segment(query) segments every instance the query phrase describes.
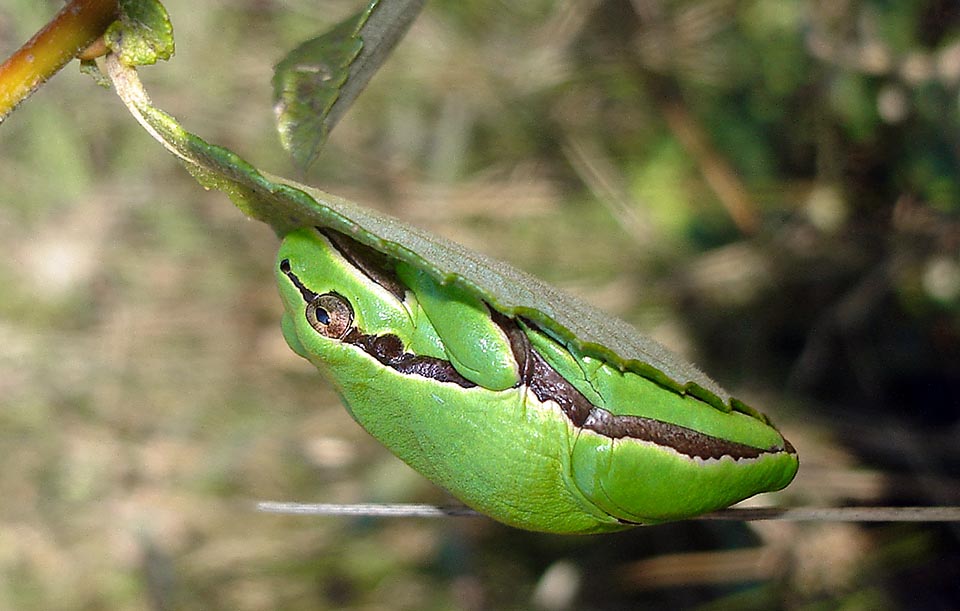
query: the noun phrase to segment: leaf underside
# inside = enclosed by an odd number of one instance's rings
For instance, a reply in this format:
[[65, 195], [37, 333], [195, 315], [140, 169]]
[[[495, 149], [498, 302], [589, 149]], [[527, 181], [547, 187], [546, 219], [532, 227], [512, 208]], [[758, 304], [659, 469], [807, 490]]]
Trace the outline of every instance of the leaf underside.
[[328, 135], [404, 35], [422, 8], [425, 0], [394, 0], [387, 2], [371, 0], [363, 10], [335, 26], [327, 32], [305, 42], [289, 53], [275, 68], [273, 80], [274, 111], [281, 143], [299, 167], [304, 170], [316, 159]]

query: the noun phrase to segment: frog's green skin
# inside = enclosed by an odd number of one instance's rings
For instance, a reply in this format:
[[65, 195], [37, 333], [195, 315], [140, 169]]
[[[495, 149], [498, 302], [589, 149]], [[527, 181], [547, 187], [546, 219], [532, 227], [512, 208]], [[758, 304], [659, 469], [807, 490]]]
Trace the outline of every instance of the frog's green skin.
[[597, 533], [688, 517], [724, 507], [758, 493], [781, 489], [793, 479], [799, 465], [795, 450], [765, 418], [750, 411], [722, 410], [693, 396], [668, 389], [636, 373], [624, 372], [561, 343], [528, 321], [511, 319], [492, 311], [484, 302], [452, 286], [443, 286], [407, 263], [390, 259], [330, 230], [301, 229], [287, 235], [278, 254], [277, 276], [285, 309], [283, 332], [290, 346], [326, 374], [359, 424], [408, 464], [474, 509], [515, 527], [558, 533]]

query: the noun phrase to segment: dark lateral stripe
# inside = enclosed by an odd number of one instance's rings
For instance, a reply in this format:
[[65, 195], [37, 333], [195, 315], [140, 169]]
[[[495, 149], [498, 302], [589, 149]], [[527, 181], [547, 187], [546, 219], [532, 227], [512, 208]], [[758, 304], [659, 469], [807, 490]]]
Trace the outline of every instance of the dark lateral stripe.
[[306, 303], [309, 303], [318, 297], [318, 294], [307, 288], [291, 270], [291, 267], [289, 259], [285, 259], [280, 262], [280, 269], [292, 282], [301, 294]]
[[689, 428], [644, 417], [624, 415], [616, 416], [606, 410], [594, 408], [582, 428], [616, 439], [627, 437], [651, 442], [661, 446], [669, 447], [684, 455], [704, 459], [718, 459], [724, 456], [729, 456], [735, 459], [757, 458], [764, 454], [781, 451], [776, 448], [762, 449], [710, 436]]
[[[708, 435], [687, 427], [640, 416], [617, 415], [593, 405], [585, 396], [555, 370], [533, 349], [524, 333], [514, 321], [492, 311], [495, 320], [507, 334], [520, 370], [520, 385], [528, 387], [541, 402], [554, 401], [574, 426], [614, 439], [630, 438], [670, 448], [690, 458], [713, 459], [729, 456], [735, 459], [749, 459], [780, 452], [796, 453], [793, 447], [785, 440], [785, 447], [758, 448]], [[354, 326], [341, 341], [358, 347], [384, 365], [404, 374], [414, 375], [445, 383], [453, 383], [465, 388], [477, 387], [475, 383], [463, 377], [449, 361], [429, 356], [416, 355], [405, 351], [402, 341], [394, 333], [378, 336], [365, 334]], [[292, 274], [288, 273], [303, 292], [308, 292]]]
[[[568, 381], [557, 373], [530, 345], [523, 331], [511, 320], [495, 314], [498, 324], [507, 332], [512, 348], [520, 366], [521, 378], [520, 385], [528, 387], [541, 402], [554, 401], [574, 426], [614, 439], [630, 438], [670, 448], [690, 458], [713, 459], [729, 456], [734, 459], [750, 459], [782, 452], [795, 453], [793, 447], [785, 440], [785, 447], [758, 448], [705, 434], [687, 427], [640, 416], [616, 415], [594, 405]], [[354, 327], [342, 341], [358, 347], [381, 363], [401, 373], [415, 375], [445, 383], [453, 383], [467, 389], [478, 385], [459, 374], [450, 362], [442, 359], [405, 352], [401, 340], [394, 334], [378, 336], [364, 334]]]
[[670, 448], [690, 458], [713, 459], [729, 456], [735, 459], [757, 458], [764, 454], [786, 451], [792, 452], [792, 447], [762, 449], [708, 435], [687, 427], [640, 416], [618, 415], [593, 405], [584, 395], [550, 366], [540, 354], [533, 350], [526, 336], [514, 321], [495, 313], [495, 319], [508, 335], [514, 352], [520, 365], [521, 383], [527, 386], [541, 402], [552, 401], [558, 404], [563, 412], [575, 426], [613, 439], [630, 438]]
[[475, 383], [463, 377], [450, 362], [434, 357], [418, 355], [406, 352], [401, 341], [398, 336], [391, 334], [377, 336], [365, 334], [353, 327], [342, 341], [358, 347], [381, 363], [401, 373], [420, 376], [441, 382], [453, 383], [465, 388], [476, 387]]

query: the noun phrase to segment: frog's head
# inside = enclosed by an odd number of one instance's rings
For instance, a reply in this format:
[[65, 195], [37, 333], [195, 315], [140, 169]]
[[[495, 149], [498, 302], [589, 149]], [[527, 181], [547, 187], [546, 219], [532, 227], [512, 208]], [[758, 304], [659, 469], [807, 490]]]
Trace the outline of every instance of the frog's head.
[[296, 352], [304, 356], [316, 354], [326, 346], [343, 342], [358, 334], [376, 336], [391, 334], [405, 341], [418, 331], [416, 301], [396, 277], [391, 259], [334, 231], [304, 228], [288, 234], [284, 239], [278, 254], [276, 273], [285, 310], [284, 331], [288, 341]]

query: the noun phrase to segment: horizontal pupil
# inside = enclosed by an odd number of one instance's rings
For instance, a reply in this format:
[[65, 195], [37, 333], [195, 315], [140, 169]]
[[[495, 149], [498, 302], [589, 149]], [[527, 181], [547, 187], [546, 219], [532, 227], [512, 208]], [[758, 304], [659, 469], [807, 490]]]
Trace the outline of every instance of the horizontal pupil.
[[330, 320], [328, 312], [322, 308], [317, 307], [315, 311], [315, 315], [318, 322], [327, 326], [330, 322]]

